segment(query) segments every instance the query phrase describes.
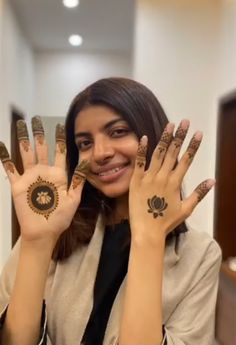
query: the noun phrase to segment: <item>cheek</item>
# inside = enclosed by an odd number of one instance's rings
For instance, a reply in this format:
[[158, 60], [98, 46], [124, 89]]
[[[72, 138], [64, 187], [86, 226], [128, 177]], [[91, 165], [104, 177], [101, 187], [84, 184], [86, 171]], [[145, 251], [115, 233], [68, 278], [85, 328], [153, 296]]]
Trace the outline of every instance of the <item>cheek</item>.
[[133, 162], [135, 161], [137, 154], [138, 147], [138, 143], [136, 141], [132, 142], [127, 141], [129, 142], [123, 144], [125, 145], [122, 145], [122, 151], [128, 158], [129, 156], [130, 161]]
[[81, 152], [79, 155], [79, 162], [82, 162], [80, 161], [85, 160], [90, 161], [91, 157], [91, 154], [89, 154], [85, 152]]

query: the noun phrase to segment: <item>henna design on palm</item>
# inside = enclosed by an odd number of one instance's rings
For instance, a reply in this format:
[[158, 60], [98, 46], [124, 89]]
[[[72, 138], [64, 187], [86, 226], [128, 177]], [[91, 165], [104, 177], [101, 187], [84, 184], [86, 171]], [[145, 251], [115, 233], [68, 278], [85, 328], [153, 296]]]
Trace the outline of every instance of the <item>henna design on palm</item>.
[[49, 217], [52, 212], [57, 208], [59, 201], [59, 196], [58, 191], [55, 185], [49, 181], [43, 180], [39, 175], [38, 178], [35, 182], [30, 185], [27, 191], [27, 202], [31, 209], [36, 213], [40, 215], [42, 215], [48, 220]]

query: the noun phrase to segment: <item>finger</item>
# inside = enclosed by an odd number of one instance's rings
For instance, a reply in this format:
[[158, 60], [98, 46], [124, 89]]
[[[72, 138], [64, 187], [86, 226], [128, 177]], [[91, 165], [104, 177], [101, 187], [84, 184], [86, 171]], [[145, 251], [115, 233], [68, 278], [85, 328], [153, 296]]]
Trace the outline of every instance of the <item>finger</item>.
[[65, 130], [65, 126], [60, 124], [57, 124], [56, 129], [56, 135], [55, 133], [56, 141], [55, 160], [54, 165], [61, 168], [65, 169], [66, 163], [66, 141]]
[[160, 169], [164, 159], [165, 155], [173, 137], [174, 125], [173, 123], [168, 123], [166, 127], [165, 128], [160, 140], [153, 153], [149, 168], [150, 173], [156, 174]]
[[142, 178], [143, 175], [145, 170], [146, 160], [147, 148], [148, 142], [148, 138], [146, 135], [142, 136], [139, 142], [135, 163], [135, 165], [132, 179], [138, 179]]
[[80, 200], [83, 187], [86, 180], [86, 178], [90, 170], [90, 164], [88, 161], [84, 160], [80, 162], [75, 169], [72, 179], [70, 187], [68, 193], [71, 197], [75, 198], [78, 202]]
[[0, 159], [6, 172], [10, 182], [14, 182], [20, 176], [14, 164], [10, 158], [8, 151], [4, 143], [0, 142]]
[[190, 196], [184, 200], [182, 204], [183, 204], [184, 213], [188, 216], [192, 213], [194, 209], [197, 205], [206, 195], [215, 184], [216, 181], [212, 179], [208, 179], [199, 184]]
[[24, 170], [31, 168], [35, 163], [34, 154], [32, 148], [30, 144], [28, 130], [27, 131], [27, 126], [24, 120], [18, 120], [16, 124], [17, 126], [17, 135], [19, 143], [19, 146], [23, 164]]
[[32, 118], [32, 129], [35, 141], [35, 149], [36, 153], [37, 161], [39, 164], [44, 164], [48, 165], [48, 148], [45, 139], [44, 130], [41, 119], [39, 116], [36, 116]]
[[170, 144], [166, 154], [165, 157], [164, 161], [160, 170], [161, 173], [162, 171], [165, 175], [172, 171], [176, 163], [178, 156], [179, 153], [184, 140], [187, 134], [190, 122], [189, 121], [190, 120], [185, 120], [182, 120], [179, 126], [176, 131], [175, 135], [171, 143]]
[[174, 172], [176, 178], [179, 184], [180, 183], [181, 183], [187, 171], [190, 166], [199, 147], [201, 143], [203, 135], [202, 132], [199, 131], [195, 133], [190, 142], [185, 153], [184, 154], [181, 158]]

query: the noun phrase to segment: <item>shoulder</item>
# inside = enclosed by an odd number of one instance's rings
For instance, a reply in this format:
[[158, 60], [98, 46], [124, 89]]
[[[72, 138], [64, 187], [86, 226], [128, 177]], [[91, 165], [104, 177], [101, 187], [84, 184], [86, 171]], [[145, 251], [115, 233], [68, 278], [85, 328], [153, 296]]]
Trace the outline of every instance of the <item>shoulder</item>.
[[211, 267], [215, 265], [218, 271], [222, 258], [221, 250], [219, 245], [214, 238], [206, 232], [198, 230], [188, 227], [189, 231], [184, 234], [181, 234], [180, 238], [179, 247], [179, 256], [188, 260], [189, 261], [190, 259], [198, 264], [198, 265]]
[[188, 227], [189, 230], [185, 233], [180, 235], [180, 244], [179, 248], [183, 255], [185, 251], [190, 251], [199, 255], [203, 255], [207, 252], [210, 252], [215, 253], [216, 256], [221, 256], [221, 250], [218, 243], [215, 240], [211, 235], [206, 232], [194, 229], [190, 227]]
[[217, 242], [206, 232], [198, 230], [188, 227], [189, 230], [185, 233], [181, 233], [178, 237], [172, 238], [166, 247], [166, 254], [168, 258], [170, 256], [175, 257], [175, 263], [178, 263], [178, 266], [182, 266], [186, 270], [190, 269], [194, 269], [200, 266], [205, 269], [209, 268], [213, 265], [218, 271], [220, 266], [222, 258], [221, 254], [221, 250]]

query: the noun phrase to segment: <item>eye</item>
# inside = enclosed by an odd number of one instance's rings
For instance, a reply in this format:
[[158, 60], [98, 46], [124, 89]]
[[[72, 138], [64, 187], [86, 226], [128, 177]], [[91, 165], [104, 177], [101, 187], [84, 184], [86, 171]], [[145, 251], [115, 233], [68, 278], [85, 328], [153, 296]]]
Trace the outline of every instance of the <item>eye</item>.
[[129, 130], [128, 129], [120, 128], [118, 129], [116, 129], [111, 132], [112, 136], [114, 134], [116, 136], [121, 136], [129, 132]]
[[90, 141], [88, 140], [83, 140], [85, 141], [78, 142], [77, 145], [78, 150], [84, 150], [89, 147]]

